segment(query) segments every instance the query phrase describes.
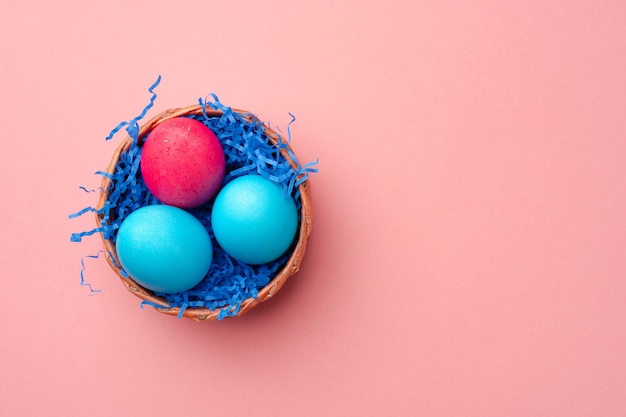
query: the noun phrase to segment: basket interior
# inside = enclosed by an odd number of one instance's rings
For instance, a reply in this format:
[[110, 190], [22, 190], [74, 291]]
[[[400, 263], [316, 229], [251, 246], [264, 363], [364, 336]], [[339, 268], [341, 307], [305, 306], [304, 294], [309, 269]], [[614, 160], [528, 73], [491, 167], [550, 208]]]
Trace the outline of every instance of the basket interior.
[[[164, 313], [187, 317], [197, 320], [218, 319], [241, 315], [257, 304], [274, 295], [289, 277], [297, 271], [304, 255], [311, 226], [310, 197], [308, 174], [311, 170], [309, 166], [300, 164], [288, 143], [279, 133], [262, 123], [250, 113], [219, 105], [212, 109], [198, 105], [165, 111], [142, 126], [134, 136], [130, 134], [117, 149], [103, 177], [102, 193], [97, 208], [97, 221], [103, 237], [105, 248], [109, 253], [108, 262], [120, 277], [128, 289], [142, 299], [142, 304], [152, 305]], [[139, 165], [142, 142], [158, 124], [173, 117], [191, 117], [203, 122], [215, 133], [224, 148], [227, 163], [224, 184], [237, 177], [251, 173], [261, 175], [283, 186], [284, 192], [296, 201], [299, 212], [299, 228], [296, 239], [289, 250], [276, 261], [261, 265], [247, 265], [233, 259], [221, 249], [214, 239], [210, 223], [210, 214], [213, 200], [202, 206], [188, 211], [201, 221], [211, 236], [214, 250], [213, 263], [209, 272], [202, 282], [192, 289], [183, 293], [171, 294], [154, 293], [142, 287], [130, 278], [119, 264], [115, 250], [116, 231], [123, 220], [134, 210], [145, 205], [160, 203], [147, 189], [140, 175]]]

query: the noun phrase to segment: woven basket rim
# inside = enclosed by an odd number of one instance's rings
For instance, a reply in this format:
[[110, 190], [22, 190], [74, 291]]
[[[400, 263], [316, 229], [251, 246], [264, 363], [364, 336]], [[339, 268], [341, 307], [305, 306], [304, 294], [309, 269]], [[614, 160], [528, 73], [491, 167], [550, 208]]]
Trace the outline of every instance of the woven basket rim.
[[[312, 227], [312, 209], [310, 183], [308, 179], [297, 186], [300, 192], [301, 208], [301, 218], [297, 243], [286, 264], [271, 280], [267, 285], [259, 290], [257, 299], [249, 298], [243, 301], [238, 312], [234, 317], [238, 317], [244, 314], [257, 305], [273, 297], [291, 276], [298, 272], [305, 253]], [[119, 277], [129, 291], [142, 300], [150, 302], [162, 307], [155, 308], [160, 312], [169, 315], [178, 316], [180, 312], [180, 307], [170, 307], [165, 299], [156, 296], [149, 290], [143, 287], [131, 278], [122, 274], [114, 243], [107, 239], [100, 233], [105, 251], [107, 262]], [[142, 141], [151, 130], [164, 121], [176, 117], [207, 114], [208, 117], [219, 117], [224, 113], [220, 110], [208, 109], [200, 105], [193, 105], [185, 107], [166, 110], [152, 118], [139, 128], [139, 141]], [[212, 310], [203, 307], [187, 307], [182, 316], [197, 321], [216, 321], [221, 309]], [[291, 157], [289, 152], [295, 155], [290, 145], [275, 131], [267, 125], [263, 125], [267, 136], [273, 144], [279, 143], [286, 148], [281, 148], [280, 152], [293, 168], [297, 168], [297, 164]], [[127, 136], [116, 149], [108, 166], [105, 171], [109, 174], [113, 173], [121, 155], [129, 149], [133, 139]], [[108, 197], [111, 181], [107, 176], [103, 176], [99, 201], [96, 207], [97, 212], [104, 207]], [[238, 109], [231, 109], [248, 121], [259, 121], [251, 112]], [[102, 227], [102, 214], [96, 214], [96, 222], [98, 227]]]

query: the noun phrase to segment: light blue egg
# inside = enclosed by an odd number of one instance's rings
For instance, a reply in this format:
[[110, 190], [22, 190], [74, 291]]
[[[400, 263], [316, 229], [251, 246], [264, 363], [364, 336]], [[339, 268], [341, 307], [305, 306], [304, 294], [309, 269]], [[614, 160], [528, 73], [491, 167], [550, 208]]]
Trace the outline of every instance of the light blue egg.
[[284, 196], [282, 187], [275, 183], [259, 175], [248, 175], [234, 179], [229, 183], [218, 193], [212, 209], [212, 226], [216, 240], [226, 253], [238, 260], [250, 264], [262, 264], [276, 260], [288, 250], [297, 232], [298, 216], [296, 205], [292, 198]]
[[166, 205], [152, 205], [139, 208], [130, 214], [122, 223], [118, 231], [116, 245], [117, 254], [122, 267], [136, 282], [150, 290], [166, 293], [175, 293], [189, 290], [199, 283], [207, 273], [211, 265], [213, 254], [212, 246], [208, 232], [199, 220], [183, 209]]

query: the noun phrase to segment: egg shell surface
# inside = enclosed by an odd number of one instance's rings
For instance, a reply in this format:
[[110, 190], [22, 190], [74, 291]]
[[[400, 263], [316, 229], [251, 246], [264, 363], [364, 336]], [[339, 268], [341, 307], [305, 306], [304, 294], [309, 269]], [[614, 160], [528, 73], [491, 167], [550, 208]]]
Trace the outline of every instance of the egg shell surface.
[[290, 197], [284, 195], [282, 187], [266, 178], [258, 175], [247, 175], [235, 179], [228, 183], [218, 194], [213, 205], [211, 218], [213, 231], [217, 241], [224, 251], [234, 258], [242, 262], [250, 264], [261, 264], [274, 261], [286, 252], [292, 243], [297, 232], [298, 220], [298, 213], [294, 200]]
[[183, 208], [193, 208], [205, 204], [216, 194], [221, 186], [225, 173], [225, 157], [223, 148], [216, 135], [206, 126], [198, 120], [182, 117], [177, 117], [165, 121], [156, 126], [148, 135], [143, 145], [141, 157], [141, 173], [147, 187], [157, 199], [165, 204]]
[[121, 266], [137, 283], [150, 290], [165, 293], [175, 293], [185, 291], [194, 287], [206, 276], [212, 263], [213, 249], [209, 235], [202, 223], [187, 211], [176, 207], [164, 205], [152, 205], [139, 208], [126, 217], [120, 226], [117, 234], [116, 249]]

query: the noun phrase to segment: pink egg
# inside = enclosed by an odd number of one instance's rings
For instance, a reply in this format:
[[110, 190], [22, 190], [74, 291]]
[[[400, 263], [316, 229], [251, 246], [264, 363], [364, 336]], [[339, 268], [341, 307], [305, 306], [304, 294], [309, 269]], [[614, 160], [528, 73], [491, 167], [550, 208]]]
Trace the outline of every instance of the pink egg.
[[166, 120], [153, 129], [144, 142], [141, 158], [141, 173], [149, 190], [163, 203], [181, 208], [192, 208], [200, 206], [210, 200], [219, 190], [225, 174], [225, 156], [222, 146], [215, 134], [202, 123], [194, 119], [181, 117]]

